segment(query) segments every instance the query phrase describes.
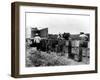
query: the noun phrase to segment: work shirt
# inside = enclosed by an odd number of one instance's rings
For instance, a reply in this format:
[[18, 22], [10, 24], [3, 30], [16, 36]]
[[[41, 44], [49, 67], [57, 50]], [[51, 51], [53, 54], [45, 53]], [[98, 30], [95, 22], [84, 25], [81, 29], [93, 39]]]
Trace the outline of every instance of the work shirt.
[[84, 34], [80, 34], [82, 35], [78, 36], [82, 39], [80, 40], [86, 40], [87, 37], [88, 39], [88, 36]]
[[86, 37], [87, 39], [88, 37], [88, 36], [84, 34], [83, 34], [79, 36], [81, 38], [80, 42], [80, 46], [83, 47], [87, 47]]
[[37, 37], [34, 37], [34, 42], [39, 43], [40, 43], [41, 38], [39, 36], [35, 36]]

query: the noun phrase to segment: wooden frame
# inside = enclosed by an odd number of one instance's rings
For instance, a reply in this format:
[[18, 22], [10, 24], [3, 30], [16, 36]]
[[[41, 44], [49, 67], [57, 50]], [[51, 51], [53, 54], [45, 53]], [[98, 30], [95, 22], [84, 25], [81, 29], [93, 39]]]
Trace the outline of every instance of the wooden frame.
[[[92, 6], [88, 6], [72, 5], [68, 5], [56, 4], [52, 4], [36, 3], [20, 2], [15, 2], [11, 4], [11, 11], [12, 9], [11, 17], [12, 15], [11, 20], [12, 18], [11, 23], [12, 25], [11, 30], [12, 28], [11, 32], [12, 30], [11, 35], [12, 36], [11, 41], [12, 44], [11, 47], [12, 45], [11, 52], [12, 50], [11, 55], [12, 55], [11, 58], [11, 76], [17, 78], [30, 77], [34, 77], [47, 76], [51, 76], [66, 75], [78, 74], [93, 73], [97, 73], [97, 7]], [[90, 10], [94, 10], [95, 12], [95, 68], [94, 70], [78, 71], [66, 72], [62, 72], [46, 73], [30, 74], [22, 74], [18, 73], [20, 72], [20, 66], [19, 61], [20, 63], [20, 57], [19, 59], [20, 55], [18, 54], [20, 54], [19, 50], [21, 49], [19, 47], [20, 43], [20, 38], [19, 36], [21, 32], [20, 31], [20, 19], [19, 21], [20, 17], [20, 12], [19, 14], [20, 9], [19, 7], [21, 6], [29, 6], [33, 7], [31, 6], [47, 7], [54, 8], [52, 7], [57, 8], [67, 8], [71, 9], [69, 8], [76, 9], [81, 9]]]

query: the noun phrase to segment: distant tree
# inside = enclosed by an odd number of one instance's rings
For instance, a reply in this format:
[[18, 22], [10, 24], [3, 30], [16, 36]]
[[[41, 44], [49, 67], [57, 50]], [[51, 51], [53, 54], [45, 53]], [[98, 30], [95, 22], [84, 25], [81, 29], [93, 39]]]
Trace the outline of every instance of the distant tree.
[[70, 35], [70, 33], [63, 33], [63, 38], [67, 40], [69, 39]]

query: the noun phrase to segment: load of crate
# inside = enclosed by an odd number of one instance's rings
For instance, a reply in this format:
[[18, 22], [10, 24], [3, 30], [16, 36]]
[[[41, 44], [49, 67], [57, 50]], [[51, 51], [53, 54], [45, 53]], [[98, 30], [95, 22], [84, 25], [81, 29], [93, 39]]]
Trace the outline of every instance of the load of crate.
[[[80, 45], [79, 47], [80, 43], [80, 40], [72, 40], [71, 43], [71, 54], [73, 55], [73, 59], [77, 61], [78, 61], [79, 57], [79, 51]], [[90, 42], [88, 41], [84, 41], [85, 45], [84, 43], [84, 47], [82, 47], [82, 61], [85, 63], [89, 63], [90, 51]], [[68, 49], [69, 41], [67, 39], [66, 44], [66, 53], [68, 53]], [[85, 46], [86, 46], [86, 47], [85, 48]]]

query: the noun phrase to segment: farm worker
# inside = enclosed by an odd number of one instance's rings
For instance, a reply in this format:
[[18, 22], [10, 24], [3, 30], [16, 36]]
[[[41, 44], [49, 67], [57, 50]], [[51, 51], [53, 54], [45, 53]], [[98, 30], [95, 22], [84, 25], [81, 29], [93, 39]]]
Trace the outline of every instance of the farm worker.
[[87, 35], [82, 32], [81, 32], [79, 36], [81, 40], [86, 41], [88, 37]]
[[82, 61], [82, 48], [84, 47], [84, 43], [88, 37], [89, 36], [85, 35], [82, 31], [79, 36], [80, 40], [79, 47], [79, 57], [78, 62]]
[[59, 33], [57, 38], [60, 39], [62, 39], [62, 35], [63, 34]]
[[71, 54], [72, 50], [72, 43], [71, 42], [72, 40], [69, 36], [69, 40], [68, 43], [69, 41], [68, 48], [68, 58], [72, 58], [72, 52]]
[[41, 49], [40, 48], [40, 44], [41, 38], [39, 35], [39, 34], [36, 33], [35, 38], [34, 36], [34, 41], [36, 44], [37, 50]]

